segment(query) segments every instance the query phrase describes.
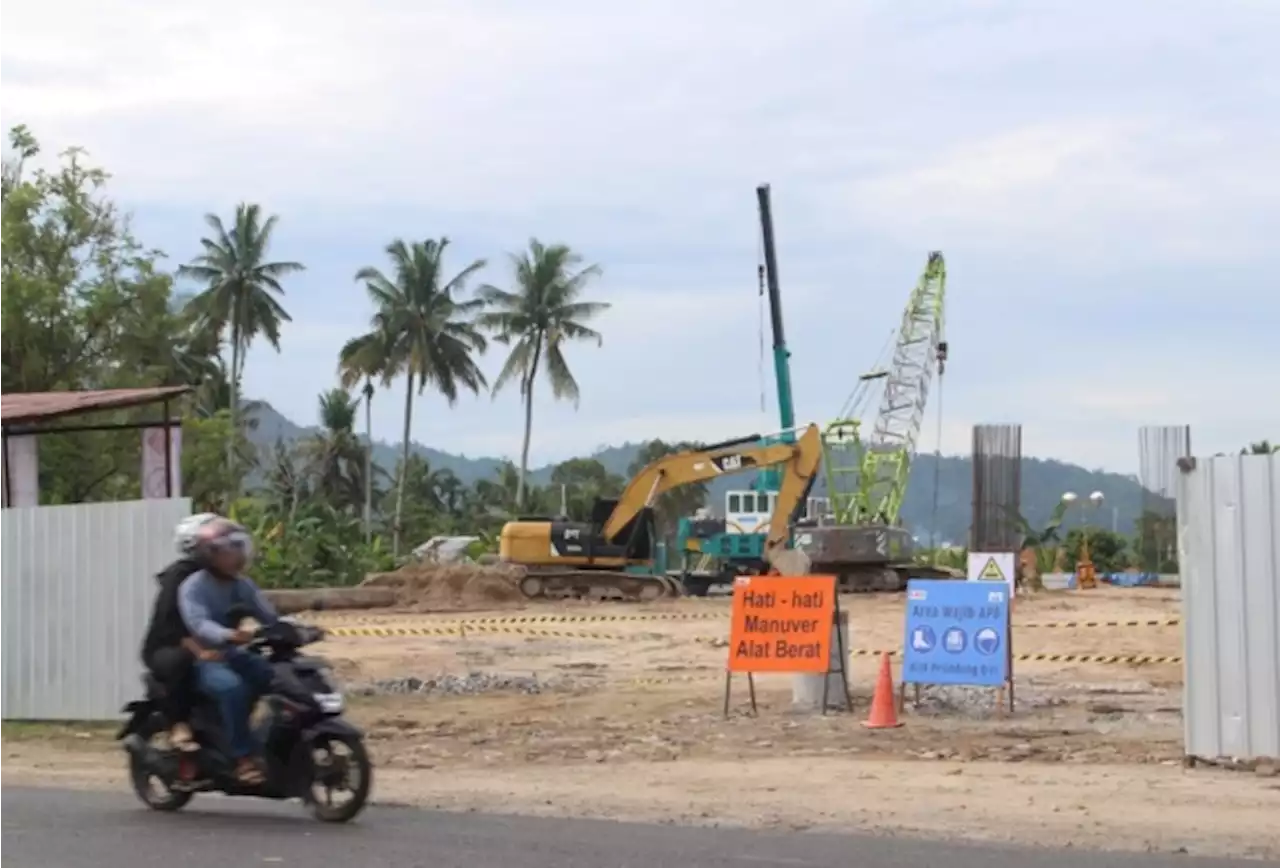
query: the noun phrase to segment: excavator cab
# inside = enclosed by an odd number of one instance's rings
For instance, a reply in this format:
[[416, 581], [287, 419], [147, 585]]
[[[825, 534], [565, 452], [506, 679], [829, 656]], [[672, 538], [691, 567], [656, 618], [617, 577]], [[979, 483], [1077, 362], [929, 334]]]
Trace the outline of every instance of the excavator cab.
[[631, 561], [653, 559], [656, 534], [654, 512], [651, 507], [643, 507], [637, 513], [622, 529], [613, 540], [604, 540], [604, 527], [616, 509], [619, 501], [615, 498], [601, 498], [594, 501], [591, 517], [592, 536], [611, 556], [615, 548], [621, 549], [617, 555]]

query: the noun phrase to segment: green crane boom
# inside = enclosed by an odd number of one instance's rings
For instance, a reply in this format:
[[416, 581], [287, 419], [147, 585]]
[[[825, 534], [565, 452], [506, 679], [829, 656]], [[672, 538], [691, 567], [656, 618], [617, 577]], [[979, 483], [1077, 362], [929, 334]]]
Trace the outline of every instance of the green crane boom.
[[926, 267], [911, 294], [901, 323], [891, 365], [886, 374], [871, 374], [863, 379], [885, 379], [879, 410], [870, 437], [864, 444], [858, 418], [843, 418], [829, 424], [824, 433], [824, 461], [834, 522], [838, 525], [897, 524], [935, 367], [940, 375], [945, 365], [947, 346], [943, 337], [946, 270], [942, 252], [930, 252]]

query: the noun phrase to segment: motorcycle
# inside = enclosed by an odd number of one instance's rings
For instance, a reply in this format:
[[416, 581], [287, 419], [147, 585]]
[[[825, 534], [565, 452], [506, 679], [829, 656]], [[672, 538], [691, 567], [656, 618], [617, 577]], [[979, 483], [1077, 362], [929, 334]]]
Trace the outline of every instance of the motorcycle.
[[[130, 777], [134, 791], [147, 807], [168, 813], [182, 809], [198, 791], [283, 800], [300, 798], [320, 821], [339, 823], [350, 821], [364, 808], [372, 784], [372, 766], [361, 731], [342, 717], [345, 699], [331, 679], [331, 666], [321, 658], [299, 655], [300, 648], [323, 639], [324, 630], [285, 619], [257, 629], [244, 650], [264, 655], [273, 668], [272, 684], [262, 698], [267, 713], [253, 728], [265, 762], [262, 784], [240, 784], [235, 775], [235, 763], [227, 754], [218, 707], [202, 696], [191, 712], [190, 725], [198, 748], [182, 752], [166, 742], [170, 724], [157, 701], [165, 689], [150, 673], [144, 674], [145, 698], [128, 703], [123, 710], [129, 717], [117, 734], [129, 756]], [[335, 791], [349, 792], [350, 799], [338, 805], [334, 801]]]

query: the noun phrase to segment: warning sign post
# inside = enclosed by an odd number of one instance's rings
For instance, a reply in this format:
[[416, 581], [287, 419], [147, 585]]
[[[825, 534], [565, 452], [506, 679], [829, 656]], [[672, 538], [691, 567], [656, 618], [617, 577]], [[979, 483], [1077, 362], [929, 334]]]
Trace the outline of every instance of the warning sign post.
[[[851, 710], [846, 669], [846, 650], [838, 628], [839, 604], [835, 576], [741, 576], [734, 581], [725, 690], [724, 713], [729, 713], [732, 676], [736, 673], [746, 673], [753, 714], [757, 711], [754, 673], [819, 674], [840, 674], [846, 709]], [[828, 679], [824, 679], [822, 708], [825, 715], [827, 703]], [[832, 654], [833, 640], [837, 646]]]
[[[969, 552], [967, 560], [967, 579], [972, 582], [1003, 582], [1008, 589], [1010, 612], [1012, 611], [1013, 600], [1016, 594], [1016, 578], [1017, 556], [1014, 552]], [[1010, 628], [1006, 648], [1009, 671], [1012, 672], [1013, 658], [1013, 636]], [[1014, 689], [1012, 675], [1007, 680], [1009, 708], [1012, 712], [1014, 701]]]
[[1016, 555], [1012, 552], [969, 552], [967, 558], [967, 577], [969, 581], [992, 582], [1003, 582], [1008, 585], [1011, 597], [1014, 592], [1016, 573]]

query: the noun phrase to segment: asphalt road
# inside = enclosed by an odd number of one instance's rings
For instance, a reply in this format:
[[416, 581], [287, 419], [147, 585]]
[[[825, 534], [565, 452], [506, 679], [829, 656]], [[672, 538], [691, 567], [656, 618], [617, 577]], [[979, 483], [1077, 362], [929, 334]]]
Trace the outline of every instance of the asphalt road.
[[575, 820], [538, 819], [476, 814], [455, 814], [375, 805], [349, 826], [325, 826], [313, 820], [297, 805], [198, 796], [181, 814], [163, 815], [146, 810], [127, 793], [94, 793], [47, 789], [5, 788], [2, 801], [3, 855], [5, 868], [245, 868], [249, 866], [357, 866], [361, 868], [737, 868], [1112, 868], [1239, 868], [1259, 868], [1260, 862], [1205, 859], [1167, 854], [1128, 855], [986, 847], [881, 837], [757, 832]]

